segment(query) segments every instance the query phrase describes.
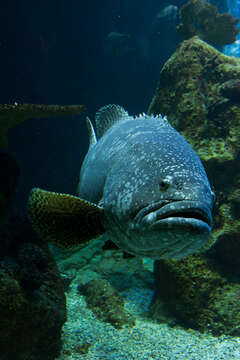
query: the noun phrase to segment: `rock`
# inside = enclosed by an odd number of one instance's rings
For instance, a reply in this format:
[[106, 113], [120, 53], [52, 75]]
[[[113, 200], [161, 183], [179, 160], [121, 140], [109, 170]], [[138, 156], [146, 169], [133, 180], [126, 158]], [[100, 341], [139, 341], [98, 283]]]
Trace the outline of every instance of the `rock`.
[[[214, 220], [213, 242], [217, 240], [215, 247], [216, 255], [220, 254], [221, 262], [227, 265], [235, 264], [239, 269], [240, 261], [240, 252], [235, 250], [240, 248], [239, 230], [240, 226], [239, 212], [240, 208], [240, 163], [239, 159], [240, 153], [240, 104], [236, 100], [235, 94], [239, 92], [240, 65], [240, 59], [224, 55], [197, 37], [193, 37], [189, 40], [183, 42], [162, 68], [158, 87], [149, 108], [148, 113], [167, 115], [170, 122], [188, 141], [198, 153], [205, 166], [208, 176], [216, 194], [216, 202]], [[221, 251], [221, 243], [224, 243], [224, 251]]]
[[[174, 315], [183, 325], [192, 327], [202, 331], [211, 330], [214, 335], [226, 334], [239, 336], [240, 330], [240, 307], [239, 303], [240, 285], [227, 278], [227, 274], [239, 275], [240, 259], [240, 220], [239, 216], [240, 210], [240, 108], [239, 97], [240, 59], [224, 55], [195, 36], [181, 44], [177, 50], [165, 64], [161, 70], [158, 88], [147, 113], [167, 115], [170, 122], [184, 136], [197, 152], [203, 162], [212, 185], [216, 194], [216, 199], [212, 240], [216, 242], [214, 246], [207, 254], [190, 256], [178, 262], [170, 261], [156, 261], [155, 266], [155, 281], [157, 289], [151, 308], [154, 318], [163, 321], [172, 321]], [[167, 315], [164, 319], [164, 311]]]
[[33, 231], [29, 223], [14, 219], [0, 232], [1, 243], [0, 258], [0, 346], [1, 360], [8, 360], [12, 359], [21, 360], [25, 359], [32, 360], [41, 360], [45, 359], [52, 360], [57, 356], [61, 347], [61, 329], [63, 324], [66, 320], [66, 310], [65, 297], [59, 273], [57, 269], [55, 261], [49, 251], [47, 243], [42, 242]]
[[221, 46], [235, 42], [240, 29], [236, 27], [239, 21], [240, 20], [235, 18], [229, 13], [225, 13], [221, 14], [218, 12], [218, 8], [207, 1], [199, 0], [190, 0], [184, 4], [180, 10], [180, 23], [177, 27], [177, 29], [184, 39], [188, 39], [193, 36], [196, 35], [200, 37], [203, 40], [214, 46]]
[[111, 285], [107, 280], [101, 279], [93, 279], [95, 280], [90, 280], [87, 284], [79, 286], [79, 291], [83, 293], [86, 297], [88, 305], [99, 319], [109, 323], [117, 328], [121, 328], [125, 325], [134, 326], [135, 320], [133, 316], [124, 309], [124, 303], [123, 299], [117, 291]]
[[220, 92], [222, 96], [229, 99], [233, 102], [235, 102], [239, 104], [240, 100], [240, 79], [231, 79], [233, 80], [229, 80], [222, 84], [220, 88]]
[[218, 271], [210, 261], [204, 256], [193, 255], [179, 261], [168, 261], [160, 260], [155, 262], [154, 272], [156, 285], [156, 291], [155, 296], [151, 305], [151, 311], [154, 319], [161, 320], [161, 315], [158, 310], [162, 308], [162, 298], [164, 301], [170, 316], [175, 316], [182, 325], [202, 331], [210, 331], [215, 335], [219, 335], [226, 334], [239, 336], [240, 322], [240, 305], [239, 301], [240, 291], [240, 284], [230, 282], [224, 277], [220, 275]]

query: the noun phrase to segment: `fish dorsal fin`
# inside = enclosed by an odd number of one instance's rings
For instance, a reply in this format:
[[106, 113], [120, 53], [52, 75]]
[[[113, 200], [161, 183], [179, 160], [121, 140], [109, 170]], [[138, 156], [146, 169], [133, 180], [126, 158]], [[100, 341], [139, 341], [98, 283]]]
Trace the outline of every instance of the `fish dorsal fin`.
[[112, 104], [101, 107], [98, 111], [95, 118], [97, 137], [98, 139], [101, 138], [106, 131], [115, 124], [121, 121], [129, 119], [133, 119], [133, 118], [129, 116], [128, 112], [124, 110], [121, 106], [113, 104]]
[[94, 128], [91, 121], [89, 117], [86, 118], [87, 129], [88, 127], [89, 139], [89, 148], [97, 143], [97, 139]]

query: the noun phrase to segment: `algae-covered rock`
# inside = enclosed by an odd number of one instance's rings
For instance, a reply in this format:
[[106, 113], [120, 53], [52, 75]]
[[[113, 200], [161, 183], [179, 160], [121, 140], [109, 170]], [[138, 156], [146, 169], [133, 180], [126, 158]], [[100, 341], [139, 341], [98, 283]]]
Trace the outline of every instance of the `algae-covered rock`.
[[7, 133], [8, 129], [27, 119], [32, 118], [39, 118], [56, 116], [71, 115], [76, 115], [80, 114], [84, 111], [85, 107], [82, 105], [69, 105], [65, 106], [55, 105], [28, 104], [20, 104], [16, 102], [13, 104], [0, 104], [0, 149], [7, 146]]
[[[227, 263], [236, 262], [240, 263], [240, 254], [230, 250], [240, 248], [236, 243], [240, 243], [239, 231], [240, 227], [239, 211], [240, 207], [240, 195], [239, 191], [240, 183], [240, 98], [236, 95], [239, 94], [240, 59], [224, 55], [197, 37], [193, 37], [189, 40], [184, 41], [177, 50], [165, 64], [161, 70], [159, 84], [148, 111], [150, 113], [167, 115], [170, 122], [176, 129], [180, 131], [197, 152], [204, 164], [211, 183], [216, 194], [216, 207], [214, 219], [215, 220], [213, 236], [215, 240], [219, 238], [226, 238], [225, 246], [229, 249], [221, 259]], [[217, 242], [216, 251], [219, 246]], [[231, 247], [234, 241], [235, 246]]]
[[88, 305], [99, 319], [112, 324], [116, 328], [121, 328], [125, 325], [134, 326], [135, 320], [133, 316], [124, 309], [124, 303], [123, 299], [118, 292], [107, 280], [101, 279], [94, 279], [83, 285], [79, 285], [79, 291], [83, 293], [86, 297]]
[[240, 31], [240, 29], [235, 26], [239, 23], [239, 19], [234, 18], [230, 13], [219, 14], [217, 7], [213, 5], [207, 1], [201, 0], [190, 0], [184, 4], [180, 10], [180, 23], [177, 28], [177, 29], [184, 39], [188, 39], [193, 36], [197, 35], [203, 40], [213, 45], [217, 46], [221, 46], [232, 43], [237, 40], [236, 38]]
[[66, 310], [65, 297], [60, 276], [55, 261], [49, 251], [47, 243], [42, 242], [33, 231], [29, 223], [12, 218], [5, 227], [1, 229], [0, 234], [1, 243], [0, 250], [0, 356], [1, 360], [8, 360], [12, 359], [21, 360], [25, 359], [32, 360], [53, 360], [59, 353], [61, 346], [61, 329], [63, 324], [66, 320]]
[[[238, 139], [240, 132], [240, 100], [237, 102], [229, 99], [229, 95], [225, 97], [222, 90], [224, 86], [229, 80], [238, 79], [240, 75], [240, 59], [233, 57], [226, 56], [201, 40], [197, 36], [191, 39], [183, 42], [172, 56], [165, 64], [161, 70], [159, 84], [155, 95], [150, 105], [148, 112], [166, 114], [169, 120], [188, 140], [193, 145], [200, 155], [202, 159], [206, 161], [217, 158], [218, 162], [236, 159], [240, 146]], [[237, 85], [236, 83], [236, 91], [239, 91]], [[232, 92], [234, 92], [234, 86], [232, 86]]]
[[228, 334], [240, 336], [240, 305], [239, 301], [240, 289], [240, 284], [228, 282], [226, 278], [220, 275], [218, 271], [205, 256], [193, 255], [179, 261], [169, 261], [161, 260], [155, 262], [154, 273], [157, 290], [153, 301], [151, 305], [151, 310], [153, 318], [157, 319], [161, 318], [158, 305], [162, 298], [165, 302], [170, 315], [175, 315], [182, 325], [194, 328], [203, 331], [209, 330], [215, 335]]
[[214, 227], [212, 237], [216, 242], [210, 254], [221, 267], [221, 272], [209, 262], [210, 257], [206, 255], [200, 255], [190, 256], [178, 262], [170, 261], [157, 261], [155, 265], [155, 277], [157, 289], [152, 306], [152, 310], [154, 317], [159, 319], [163, 318], [160, 313], [161, 308], [160, 299], [164, 299], [171, 315], [173, 314], [185, 325], [205, 331], [210, 330], [215, 334], [221, 334], [240, 335], [240, 307], [239, 303], [240, 285], [228, 280], [222, 273], [226, 275], [227, 265], [231, 271], [231, 275], [239, 273], [240, 259], [240, 157], [240, 59], [224, 55], [197, 37], [193, 37], [189, 40], [183, 42], [162, 68], [158, 87], [149, 108], [148, 113], [167, 115], [170, 122], [176, 129], [182, 133], [199, 155], [207, 171], [208, 176], [216, 194], [216, 200], [214, 218]]

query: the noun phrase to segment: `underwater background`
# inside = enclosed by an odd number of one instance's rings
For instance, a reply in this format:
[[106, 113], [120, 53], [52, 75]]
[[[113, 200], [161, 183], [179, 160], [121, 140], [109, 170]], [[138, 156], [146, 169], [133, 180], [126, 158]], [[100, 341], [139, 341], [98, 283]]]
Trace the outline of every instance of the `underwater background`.
[[[31, 2], [16, 3], [13, 15], [11, 9], [12, 3], [3, 5], [5, 14], [11, 14], [11, 21], [4, 15], [1, 23], [3, 38], [1, 45], [2, 57], [2, 103], [10, 103], [16, 100], [25, 103], [56, 104], [85, 104], [88, 116], [93, 117], [95, 112], [100, 106], [110, 103], [117, 103], [128, 109], [129, 113], [138, 113], [146, 111], [156, 87], [160, 68], [181, 41], [175, 30], [176, 24], [175, 13], [161, 25], [156, 16], [165, 6], [157, 1], [151, 0], [147, 6], [145, 1], [118, 1], [112, 2], [105, 0], [100, 2], [69, 2], [67, 6], [62, 1], [42, 1], [33, 6]], [[76, 117], [72, 119], [44, 120], [36, 126], [32, 121], [23, 124], [9, 134], [9, 149], [18, 159], [22, 173], [21, 188], [17, 201], [20, 207], [26, 200], [31, 183], [43, 187], [52, 185], [58, 190], [69, 192], [73, 191], [81, 162], [88, 148], [88, 139], [84, 114], [82, 118]], [[121, 34], [124, 39], [111, 38], [111, 33]], [[161, 26], [168, 38], [158, 34]], [[181, 6], [183, 2], [179, 1], [175, 6]], [[70, 157], [71, 161], [62, 161]]]
[[[0, 321], [0, 360], [136, 359], [240, 359], [240, 341], [239, 226], [240, 195], [238, 191], [239, 175], [240, 87], [240, 42], [239, 23], [229, 18], [221, 22], [213, 7], [208, 8], [202, 0], [174, 0], [169, 2], [156, 0], [46, 1], [9, 1], [1, 5], [0, 39], [1, 77], [0, 97], [2, 124], [12, 118], [25, 104], [64, 105], [84, 105], [77, 110], [61, 110], [66, 116], [51, 116], [49, 108], [30, 109], [26, 106], [26, 117], [15, 126], [0, 126], [2, 133], [8, 128], [6, 144], [0, 148], [0, 181], [3, 189], [0, 198], [1, 229], [0, 272]], [[215, 235], [217, 243], [228, 242], [229, 246], [223, 245], [215, 248], [205, 257], [194, 257], [174, 265], [128, 256], [100, 237], [80, 251], [60, 250], [51, 246], [55, 259], [33, 231], [26, 220], [28, 195], [31, 188], [38, 187], [51, 191], [75, 194], [81, 165], [88, 149], [88, 131], [85, 121], [86, 115], [93, 119], [97, 110], [102, 106], [110, 103], [122, 105], [131, 115], [146, 112], [167, 114], [171, 124], [181, 132], [200, 155], [216, 193]], [[216, 6], [220, 14], [229, 13], [235, 18], [240, 18], [240, 0], [214, 0], [206, 3]], [[196, 78], [200, 79], [196, 86], [204, 101], [193, 95], [190, 106], [182, 97], [187, 86], [181, 80], [187, 77], [181, 66], [189, 68], [189, 98]], [[214, 14], [217, 27], [213, 32], [203, 31], [205, 18]], [[203, 55], [197, 71], [190, 59], [198, 53]], [[185, 16], [180, 10], [188, 2], [190, 10]], [[199, 124], [198, 118], [207, 119], [207, 129]], [[165, 65], [174, 53], [175, 59]], [[187, 62], [180, 63], [186, 54]], [[178, 120], [182, 115], [184, 119], [179, 125]], [[49, 111], [49, 117], [40, 113]], [[192, 10], [197, 10], [195, 19]]]

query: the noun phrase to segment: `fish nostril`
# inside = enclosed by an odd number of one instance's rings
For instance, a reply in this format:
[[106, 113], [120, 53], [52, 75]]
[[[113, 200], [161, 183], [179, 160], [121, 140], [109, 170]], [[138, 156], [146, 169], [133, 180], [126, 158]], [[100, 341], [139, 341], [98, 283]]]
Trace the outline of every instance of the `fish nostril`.
[[178, 191], [179, 190], [183, 190], [183, 184], [179, 183], [181, 182], [176, 182], [175, 185]]
[[173, 181], [173, 177], [170, 175], [168, 175], [162, 179], [159, 184], [160, 191], [165, 191], [172, 185]]

